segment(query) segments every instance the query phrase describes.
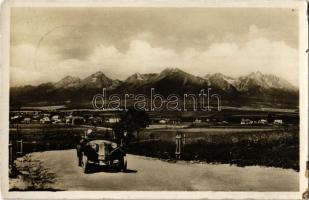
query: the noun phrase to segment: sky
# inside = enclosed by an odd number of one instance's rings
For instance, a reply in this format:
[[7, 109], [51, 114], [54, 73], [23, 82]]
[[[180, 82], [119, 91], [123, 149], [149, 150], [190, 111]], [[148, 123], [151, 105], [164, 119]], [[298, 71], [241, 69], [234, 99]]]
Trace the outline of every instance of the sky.
[[35, 85], [45, 82], [55, 82], [68, 75], [84, 78], [97, 71], [101, 71], [111, 78], [123, 80], [134, 73], [157, 73], [168, 67], [176, 67], [192, 74], [202, 77], [210, 73], [221, 73], [233, 77], [241, 76], [256, 71], [279, 76], [298, 86], [298, 9], [284, 8], [169, 8], [165, 7], [149, 8], [138, 7], [122, 8], [103, 7], [99, 8], [37, 8], [16, 7], [11, 10], [10, 82], [12, 86]]

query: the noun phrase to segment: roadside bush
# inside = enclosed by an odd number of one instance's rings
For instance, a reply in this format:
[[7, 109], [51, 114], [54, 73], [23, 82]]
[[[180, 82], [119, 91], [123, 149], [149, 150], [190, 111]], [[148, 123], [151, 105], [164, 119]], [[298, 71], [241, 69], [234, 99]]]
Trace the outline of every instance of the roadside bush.
[[50, 184], [54, 183], [56, 177], [54, 173], [49, 172], [49, 169], [43, 167], [43, 166], [40, 161], [34, 160], [32, 159], [30, 154], [28, 154], [20, 158], [15, 161], [17, 169], [22, 179], [27, 183], [27, 188], [24, 190], [50, 190]]

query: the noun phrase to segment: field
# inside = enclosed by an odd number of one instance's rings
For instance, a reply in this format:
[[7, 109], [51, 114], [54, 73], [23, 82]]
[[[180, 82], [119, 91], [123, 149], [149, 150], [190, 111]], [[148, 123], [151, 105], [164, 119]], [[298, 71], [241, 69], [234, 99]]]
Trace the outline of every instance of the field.
[[[138, 145], [130, 145], [129, 152], [136, 154], [165, 159], [170, 161], [175, 160], [175, 153], [176, 145], [175, 138], [177, 134], [185, 136], [185, 144], [183, 144], [183, 151], [181, 155], [181, 159], [194, 162], [222, 163], [233, 164], [241, 166], [259, 165], [273, 167], [289, 168], [299, 171], [299, 131], [298, 127], [271, 127], [262, 127], [260, 128], [214, 128], [192, 129], [169, 129], [143, 130], [140, 134], [144, 140]], [[147, 137], [155, 140], [145, 141]]]
[[[140, 138], [139, 143], [135, 137], [127, 148], [128, 153], [158, 158], [170, 161], [176, 161], [175, 152], [176, 148], [175, 135], [181, 135], [183, 140], [182, 148], [180, 158], [182, 160], [193, 162], [222, 163], [227, 164], [234, 164], [240, 166], [244, 166], [257, 165], [273, 167], [288, 168], [299, 171], [299, 129], [296, 125], [290, 126], [236, 126], [229, 125], [225, 126], [220, 126], [204, 128], [177, 128], [151, 127], [140, 131]], [[16, 142], [22, 140], [23, 146], [22, 148], [23, 154], [35, 151], [57, 150], [64, 149], [73, 149], [78, 141], [77, 136], [82, 135], [90, 126], [79, 126], [52, 124], [45, 125], [39, 124], [15, 124], [10, 126], [10, 138], [14, 152], [18, 152], [21, 146]], [[101, 134], [104, 139], [113, 139], [113, 135], [111, 129], [101, 128], [97, 127], [96, 132]]]
[[[107, 128], [95, 128], [90, 126], [86, 126], [76, 125], [77, 126], [62, 124], [10, 124], [10, 133], [9, 138], [12, 144], [12, 150], [17, 152], [22, 151], [22, 154], [28, 153], [36, 151], [56, 150], [69, 149], [75, 148], [76, 143], [79, 142], [79, 136], [83, 135], [87, 129], [91, 128], [96, 130], [97, 133], [100, 134], [103, 138], [110, 139], [112, 138], [111, 130]], [[18, 142], [22, 141], [22, 147]]]

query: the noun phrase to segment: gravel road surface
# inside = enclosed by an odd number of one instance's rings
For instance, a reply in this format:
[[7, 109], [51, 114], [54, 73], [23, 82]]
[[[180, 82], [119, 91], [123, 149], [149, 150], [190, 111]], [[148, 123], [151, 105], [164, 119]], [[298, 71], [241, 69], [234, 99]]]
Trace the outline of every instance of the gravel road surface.
[[102, 169], [88, 174], [84, 174], [81, 168], [77, 166], [76, 150], [63, 150], [61, 151], [55, 151], [37, 152], [31, 154], [32, 159], [41, 161], [42, 165], [50, 170], [49, 171], [56, 174], [57, 180], [52, 184], [52, 188], [64, 190], [90, 190], [95, 191], [134, 190], [170, 190], [175, 191], [179, 190], [220, 191], [298, 191], [298, 173], [292, 170], [254, 166], [246, 167], [240, 167], [221, 164], [207, 164], [182, 162], [172, 163], [142, 156], [127, 155], [128, 165], [128, 172], [113, 172]]

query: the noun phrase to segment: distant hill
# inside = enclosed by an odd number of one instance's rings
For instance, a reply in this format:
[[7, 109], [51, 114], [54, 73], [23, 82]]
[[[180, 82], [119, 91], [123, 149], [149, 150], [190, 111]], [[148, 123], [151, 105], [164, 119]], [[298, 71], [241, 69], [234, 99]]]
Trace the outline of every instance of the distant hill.
[[244, 76], [233, 78], [220, 73], [208, 74], [200, 77], [192, 75], [177, 68], [168, 68], [159, 73], [144, 74], [136, 73], [130, 76], [123, 81], [116, 80], [108, 77], [101, 71], [95, 73], [83, 79], [77, 77], [67, 76], [55, 83], [44, 83], [37, 86], [32, 86], [12, 87], [10, 91], [11, 105], [15, 106], [19, 104], [34, 105], [46, 105], [65, 104], [72, 103], [76, 105], [83, 104], [90, 104], [93, 96], [98, 93], [102, 93], [102, 88], [107, 88], [108, 94], [116, 93], [122, 95], [125, 93], [142, 94], [150, 95], [150, 88], [155, 88], [155, 92], [166, 96], [170, 94], [176, 94], [180, 96], [186, 93], [198, 94], [203, 89], [207, 92], [207, 88], [211, 88], [212, 93], [221, 94], [224, 105], [229, 106], [250, 106], [257, 107], [267, 105], [271, 107], [294, 108], [298, 108], [298, 88], [282, 78], [274, 75], [266, 74], [257, 71]]

